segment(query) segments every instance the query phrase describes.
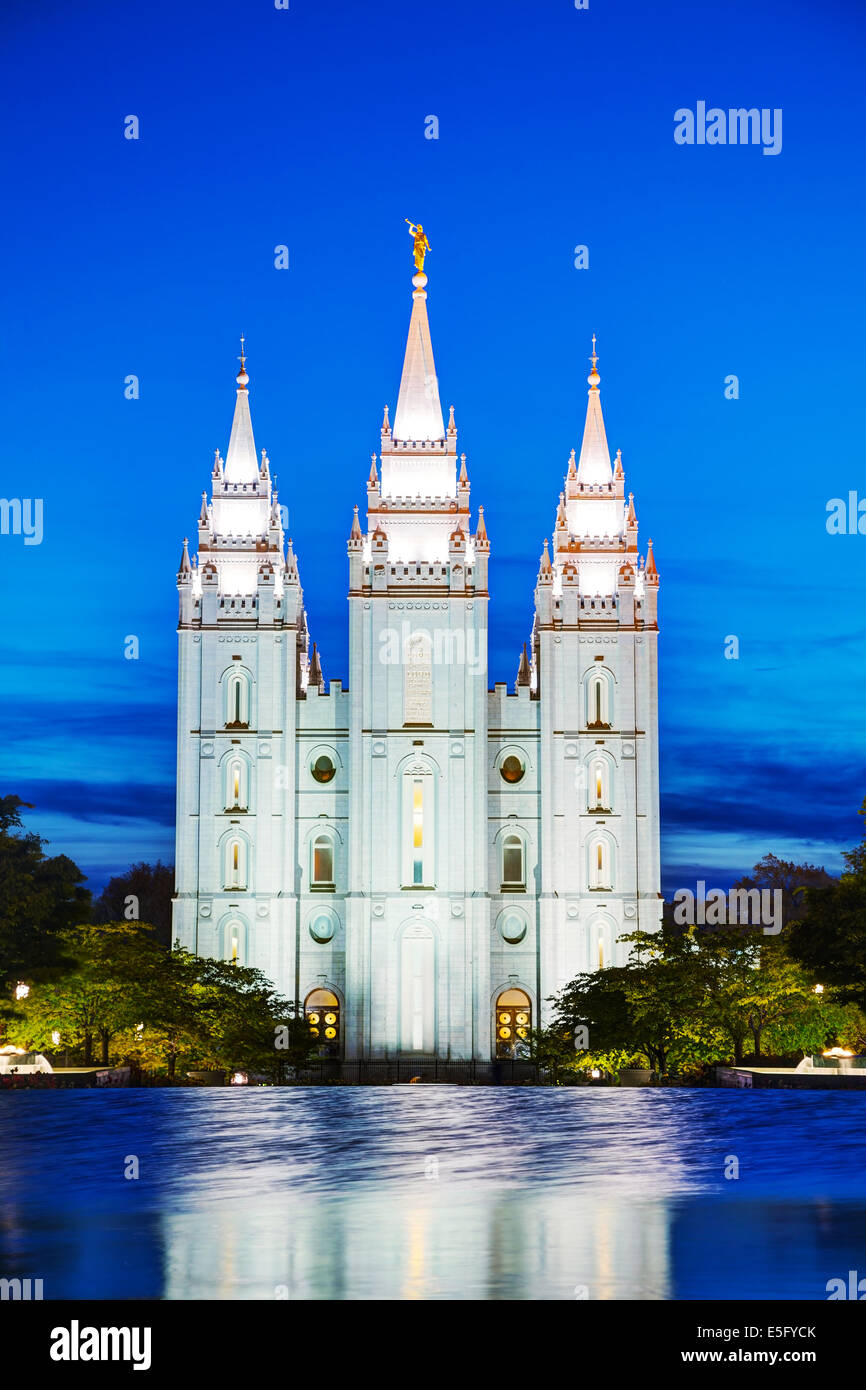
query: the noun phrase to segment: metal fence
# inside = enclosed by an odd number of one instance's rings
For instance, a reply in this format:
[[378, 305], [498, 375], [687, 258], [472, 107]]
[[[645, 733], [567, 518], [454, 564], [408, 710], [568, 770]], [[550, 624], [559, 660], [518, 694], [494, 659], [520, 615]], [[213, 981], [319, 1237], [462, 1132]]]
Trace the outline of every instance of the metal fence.
[[510, 1059], [495, 1061], [470, 1060], [452, 1061], [434, 1057], [406, 1059], [360, 1059], [344, 1060], [328, 1059], [314, 1060], [291, 1077], [286, 1078], [289, 1084], [323, 1084], [332, 1083], [372, 1085], [417, 1084], [487, 1085], [496, 1084], [542, 1084], [549, 1079], [535, 1063]]

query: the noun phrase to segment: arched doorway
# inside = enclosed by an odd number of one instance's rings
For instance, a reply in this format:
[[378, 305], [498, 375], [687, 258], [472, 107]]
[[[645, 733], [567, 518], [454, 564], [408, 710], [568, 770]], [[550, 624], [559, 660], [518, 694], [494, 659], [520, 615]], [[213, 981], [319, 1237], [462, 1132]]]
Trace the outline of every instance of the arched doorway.
[[422, 922], [410, 926], [403, 932], [400, 947], [400, 1049], [402, 1053], [432, 1054], [436, 1051], [435, 954], [435, 942], [431, 928]]
[[502, 992], [497, 1000], [494, 1012], [495, 1040], [495, 1054], [497, 1058], [512, 1058], [527, 1054], [532, 1022], [532, 1008], [530, 998], [523, 989], [512, 987]]
[[316, 988], [308, 995], [304, 1004], [304, 1012], [311, 1036], [319, 1043], [319, 1055], [328, 1056], [335, 1056], [339, 1054], [340, 1035], [340, 1007], [338, 998], [331, 990], [324, 988]]

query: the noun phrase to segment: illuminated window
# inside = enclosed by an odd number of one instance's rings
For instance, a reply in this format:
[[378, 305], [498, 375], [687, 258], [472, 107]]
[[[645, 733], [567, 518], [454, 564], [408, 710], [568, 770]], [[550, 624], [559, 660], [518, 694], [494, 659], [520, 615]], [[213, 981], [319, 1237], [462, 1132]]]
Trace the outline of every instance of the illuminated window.
[[604, 932], [604, 928], [600, 925], [597, 930], [597, 964], [599, 969], [603, 969], [605, 965]]
[[502, 891], [519, 891], [525, 888], [525, 861], [523, 840], [519, 836], [511, 834], [504, 838], [502, 848], [502, 870], [501, 885]]
[[527, 994], [519, 988], [511, 988], [501, 993], [497, 1000], [494, 1013], [495, 1043], [495, 1054], [497, 1058], [506, 1058], [527, 1055], [532, 1024], [531, 1002]]
[[591, 764], [589, 783], [589, 797], [588, 801], [589, 809], [597, 810], [610, 809], [608, 767], [605, 761], [599, 758]]
[[231, 922], [226, 929], [226, 958], [234, 964], [242, 963], [242, 925], [237, 922]]
[[590, 890], [612, 890], [611, 852], [609, 842], [604, 838], [597, 836], [591, 840], [588, 847], [589, 863], [588, 867], [589, 871], [588, 876]]
[[321, 835], [314, 839], [312, 849], [312, 886], [324, 887], [334, 889], [334, 849], [333, 842], [329, 836]]
[[510, 784], [515, 784], [521, 781], [525, 773], [525, 766], [521, 759], [515, 755], [511, 754], [504, 758], [500, 766], [500, 774], [503, 780]]
[[226, 841], [225, 856], [225, 887], [243, 890], [247, 888], [247, 863], [246, 844], [242, 839], [235, 837]]
[[404, 887], [432, 887], [434, 883], [434, 787], [432, 777], [426, 768], [415, 765], [404, 773], [402, 799], [402, 883]]
[[413, 865], [413, 883], [419, 885], [423, 883], [423, 836], [424, 818], [423, 795], [423, 780], [419, 778], [413, 780], [412, 823]]
[[248, 766], [242, 758], [238, 757], [230, 759], [226, 769], [226, 792], [225, 803], [226, 809], [235, 811], [248, 809], [249, 796], [248, 791]]
[[340, 1040], [340, 1009], [338, 997], [331, 990], [319, 988], [312, 991], [305, 1000], [304, 1010], [311, 1037], [317, 1041], [319, 1055], [328, 1056], [338, 1055]]
[[315, 759], [311, 766], [311, 772], [314, 779], [318, 782], [324, 784], [329, 783], [334, 777], [336, 773], [336, 767], [331, 757], [323, 754]]

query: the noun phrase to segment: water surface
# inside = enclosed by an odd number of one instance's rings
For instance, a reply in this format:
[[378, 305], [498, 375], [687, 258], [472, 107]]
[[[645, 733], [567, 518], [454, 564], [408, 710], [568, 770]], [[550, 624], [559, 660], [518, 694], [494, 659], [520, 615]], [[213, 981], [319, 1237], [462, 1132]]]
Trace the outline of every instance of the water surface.
[[866, 1096], [859, 1093], [393, 1086], [389, 1087], [21, 1092], [0, 1094], [0, 1276], [43, 1277], [45, 1298], [301, 1299], [555, 1299], [826, 1298], [826, 1282], [855, 1268], [866, 1274]]

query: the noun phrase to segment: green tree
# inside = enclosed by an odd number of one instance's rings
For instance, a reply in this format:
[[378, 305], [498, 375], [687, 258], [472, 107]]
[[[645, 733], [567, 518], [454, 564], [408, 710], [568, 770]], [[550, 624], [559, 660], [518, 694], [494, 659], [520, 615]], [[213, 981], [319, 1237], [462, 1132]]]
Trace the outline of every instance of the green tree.
[[34, 983], [27, 998], [19, 1003], [7, 1029], [11, 1040], [40, 1050], [49, 1046], [53, 1029], [60, 1031], [62, 1046], [82, 1050], [84, 1066], [93, 1064], [95, 1044], [99, 1043], [102, 1064], [109, 1063], [111, 1040], [134, 1026], [143, 1001], [141, 970], [147, 932], [138, 924], [118, 923], [101, 926], [83, 925], [58, 932], [67, 965], [62, 976]]
[[13, 794], [0, 799], [0, 995], [7, 994], [19, 979], [45, 978], [58, 969], [62, 961], [61, 932], [89, 915], [90, 894], [83, 886], [84, 876], [72, 860], [63, 855], [50, 857], [43, 852], [45, 841], [36, 833], [23, 831], [21, 808], [29, 805]]
[[[866, 1011], [866, 832], [861, 842], [843, 855], [847, 867], [840, 879], [823, 888], [807, 888], [803, 894], [800, 915], [790, 926], [789, 948], [791, 955], [821, 984], [833, 987], [838, 998], [855, 1004]], [[866, 800], [858, 814], [866, 818]]]

